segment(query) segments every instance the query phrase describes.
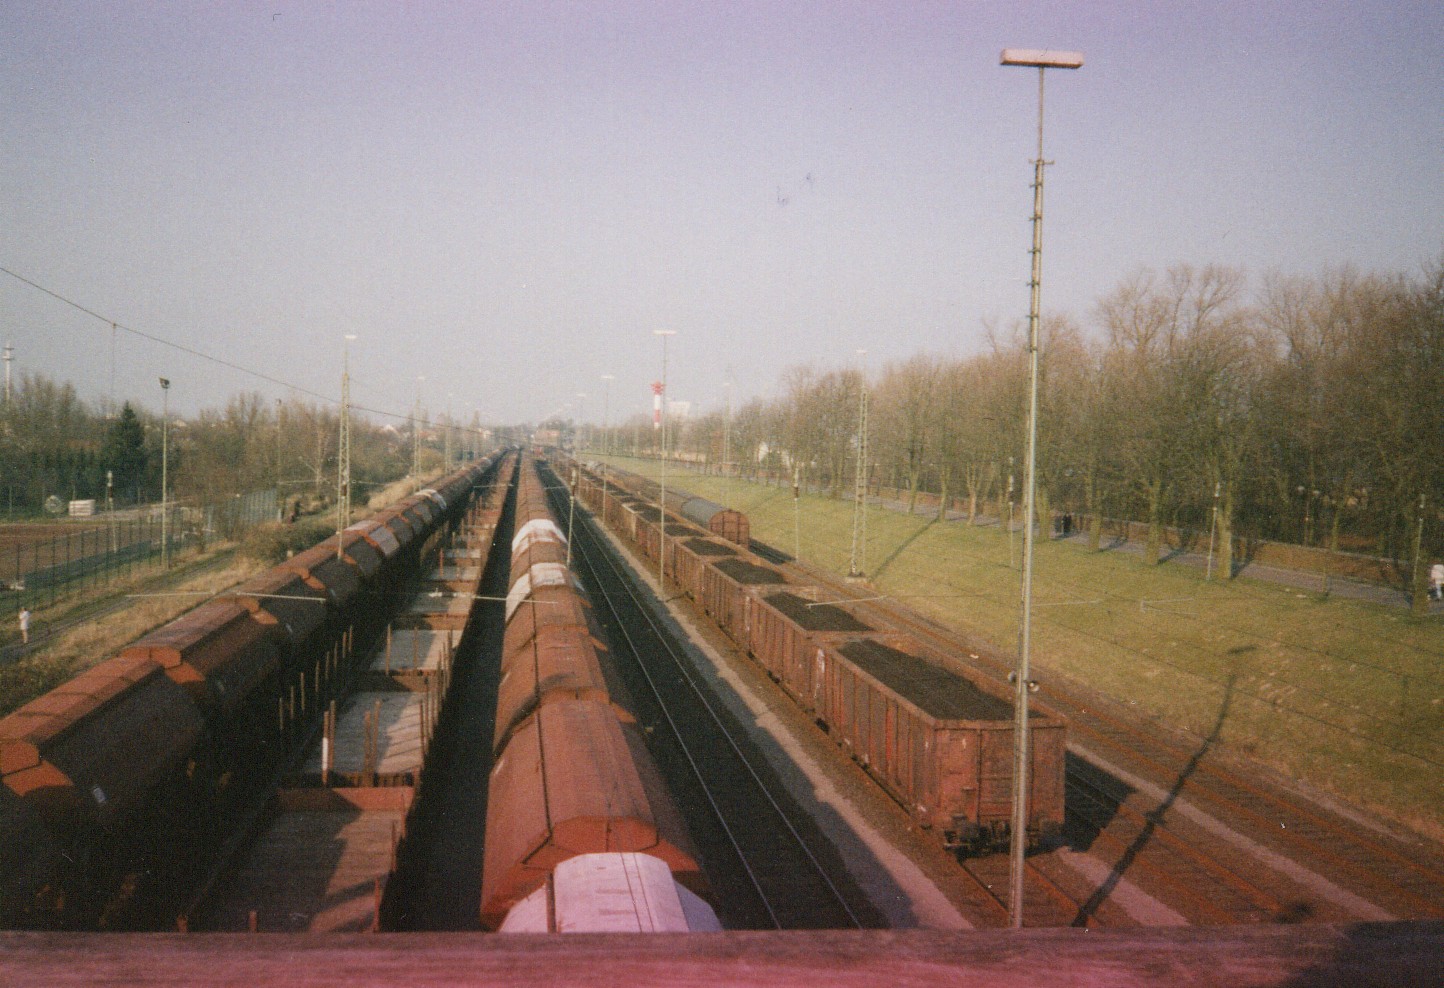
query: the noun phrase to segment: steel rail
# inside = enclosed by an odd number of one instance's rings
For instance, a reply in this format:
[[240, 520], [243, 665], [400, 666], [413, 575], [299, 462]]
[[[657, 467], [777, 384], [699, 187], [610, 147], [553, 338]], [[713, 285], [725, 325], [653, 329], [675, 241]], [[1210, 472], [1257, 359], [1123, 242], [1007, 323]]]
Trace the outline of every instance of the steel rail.
[[[774, 796], [745, 755], [683, 660], [677, 654], [670, 639], [615, 561], [601, 551], [601, 557], [646, 623], [651, 634], [673, 663], [693, 695], [706, 711], [712, 723], [730, 748], [735, 758], [786, 829], [792, 840], [853, 926], [862, 929], [863, 925]], [[577, 557], [592, 573], [592, 588], [603, 597], [636, 660], [637, 667], [646, 680], [679, 748], [704, 794], [714, 817], [742, 866], [758, 900], [777, 929], [783, 927], [757, 873], [717, 801], [697, 759], [688, 746], [651, 672], [641, 660], [638, 646], [611, 594], [598, 576], [600, 571], [593, 553], [601, 537], [594, 530], [595, 522], [587, 512], [578, 516], [592, 545], [579, 544]], [[549, 491], [554, 511], [561, 496]]]

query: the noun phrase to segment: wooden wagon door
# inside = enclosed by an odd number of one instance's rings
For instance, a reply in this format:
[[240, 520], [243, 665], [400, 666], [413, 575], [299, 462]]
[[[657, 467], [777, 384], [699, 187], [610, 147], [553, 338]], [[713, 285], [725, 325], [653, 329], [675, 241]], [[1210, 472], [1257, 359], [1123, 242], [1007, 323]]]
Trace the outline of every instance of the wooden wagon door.
[[984, 824], [995, 821], [1008, 821], [1011, 817], [1013, 750], [1013, 734], [1011, 728], [979, 731], [979, 823]]

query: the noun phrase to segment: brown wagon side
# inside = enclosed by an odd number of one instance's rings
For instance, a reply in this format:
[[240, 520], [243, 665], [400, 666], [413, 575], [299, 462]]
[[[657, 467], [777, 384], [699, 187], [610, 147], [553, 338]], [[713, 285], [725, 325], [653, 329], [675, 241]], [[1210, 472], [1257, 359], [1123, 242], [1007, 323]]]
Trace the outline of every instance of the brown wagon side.
[[737, 550], [718, 540], [699, 537], [680, 539], [676, 546], [674, 561], [674, 579], [683, 592], [695, 600], [700, 600], [702, 571], [713, 561], [737, 556]]
[[[1001, 840], [1007, 835], [1011, 821], [1013, 722], [1011, 701], [999, 687], [980, 678], [966, 677], [928, 661], [920, 644], [902, 635], [871, 635], [821, 646], [815, 656], [823, 686], [818, 715], [835, 739], [921, 823], [942, 833], [948, 846], [974, 850]], [[1034, 704], [1030, 719], [1031, 777], [1028, 819], [1029, 839], [1050, 840], [1062, 829], [1064, 805], [1063, 779], [1066, 736], [1066, 722], [1043, 704]]]
[[168, 677], [189, 691], [201, 709], [231, 714], [250, 697], [255, 689], [278, 668], [284, 640], [272, 624], [259, 622], [251, 612], [233, 600], [218, 600], [205, 603], [125, 648], [120, 655], [153, 660], [165, 670]]
[[183, 764], [201, 739], [204, 727], [199, 710], [184, 689], [169, 679], [155, 662], [139, 657], [120, 656], [102, 663], [0, 720], [0, 771], [6, 787], [31, 805], [60, 832], [90, 820], [110, 830], [120, 829]]
[[809, 588], [798, 587], [781, 590], [773, 588], [747, 596], [744, 605], [748, 612], [748, 649], [757, 660], [797, 703], [811, 713], [818, 703], [819, 684], [815, 676], [814, 652], [819, 645], [874, 631], [872, 627], [858, 619], [842, 607], [817, 600], [818, 594]]
[[745, 602], [749, 592], [755, 588], [784, 585], [787, 581], [782, 572], [738, 557], [717, 560], [704, 567], [700, 579], [701, 603], [704, 611], [736, 642], [745, 647], [748, 641], [748, 613]]

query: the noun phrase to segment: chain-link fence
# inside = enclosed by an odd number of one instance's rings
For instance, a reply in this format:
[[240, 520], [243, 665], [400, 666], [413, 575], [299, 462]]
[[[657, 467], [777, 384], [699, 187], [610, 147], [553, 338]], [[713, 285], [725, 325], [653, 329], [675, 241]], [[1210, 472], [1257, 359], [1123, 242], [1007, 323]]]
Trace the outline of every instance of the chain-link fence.
[[98, 515], [85, 522], [11, 526], [0, 529], [0, 614], [52, 605], [63, 596], [109, 585], [142, 568], [161, 565], [164, 538], [165, 554], [173, 561], [216, 540], [237, 538], [259, 523], [276, 520], [278, 503], [275, 490], [263, 490], [233, 496], [205, 506], [170, 504], [168, 520], [157, 505]]

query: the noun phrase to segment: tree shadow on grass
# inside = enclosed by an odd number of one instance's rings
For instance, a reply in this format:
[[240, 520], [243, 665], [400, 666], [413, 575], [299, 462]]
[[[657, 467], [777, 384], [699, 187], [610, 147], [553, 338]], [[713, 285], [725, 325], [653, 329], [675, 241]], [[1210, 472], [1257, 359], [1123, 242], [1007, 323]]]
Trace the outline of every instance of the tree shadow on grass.
[[877, 580], [890, 565], [909, 547], [926, 532], [937, 523], [937, 519], [931, 519], [920, 528], [900, 543], [876, 568], [870, 576], [873, 581]]

